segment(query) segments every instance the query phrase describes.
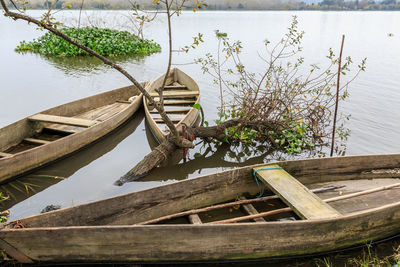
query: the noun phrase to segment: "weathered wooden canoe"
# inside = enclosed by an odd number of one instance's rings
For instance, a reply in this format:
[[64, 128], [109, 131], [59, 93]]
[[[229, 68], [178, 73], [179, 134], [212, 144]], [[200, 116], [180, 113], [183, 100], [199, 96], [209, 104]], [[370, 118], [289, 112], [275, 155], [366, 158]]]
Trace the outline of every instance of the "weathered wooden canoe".
[[[161, 186], [146, 190], [34, 216], [3, 224], [0, 231], [0, 247], [9, 255], [22, 262], [89, 262], [110, 261], [155, 262], [227, 260], [237, 260], [304, 255], [340, 249], [400, 234], [400, 171], [400, 154], [389, 155], [357, 156], [286, 161], [240, 168]], [[272, 196], [257, 199], [260, 189], [254, 178], [253, 173], [267, 185], [264, 195], [276, 193], [281, 197]], [[200, 210], [191, 210], [218, 204], [224, 205], [222, 209], [208, 208]], [[334, 190], [328, 190], [327, 186], [345, 186]], [[169, 220], [155, 219], [166, 215]], [[323, 188], [312, 192], [316, 188]]]
[[102, 138], [80, 150], [72, 156], [70, 156], [39, 169], [19, 178], [0, 185], [0, 192], [10, 197], [8, 199], [0, 203], [0, 210], [6, 210], [49, 187], [69, 177], [79, 170], [105, 154], [112, 150], [127, 137], [132, 134], [143, 121], [144, 117], [144, 111], [138, 110], [133, 116], [122, 125]]
[[[173, 68], [170, 72], [166, 82], [166, 85], [163, 91], [164, 105], [166, 112], [179, 131], [181, 129], [182, 125], [193, 126], [196, 122], [199, 116], [199, 110], [193, 107], [194, 104], [200, 104], [200, 89], [196, 82], [189, 76], [177, 68]], [[169, 131], [160, 116], [154, 108], [150, 106], [148, 101], [146, 98], [144, 105], [147, 123], [149, 126], [158, 143], [161, 143], [169, 133]], [[151, 83], [146, 90], [148, 90], [151, 96], [155, 98], [156, 101], [159, 100], [158, 94], [155, 90], [161, 87], [165, 76], [164, 74]]]
[[26, 118], [0, 129], [0, 183], [4, 182], [14, 177], [40, 167], [80, 149], [107, 134], [119, 126], [135, 113], [142, 103], [142, 95], [136, 87], [132, 86], [122, 88], [110, 91], [85, 98], [49, 109]]

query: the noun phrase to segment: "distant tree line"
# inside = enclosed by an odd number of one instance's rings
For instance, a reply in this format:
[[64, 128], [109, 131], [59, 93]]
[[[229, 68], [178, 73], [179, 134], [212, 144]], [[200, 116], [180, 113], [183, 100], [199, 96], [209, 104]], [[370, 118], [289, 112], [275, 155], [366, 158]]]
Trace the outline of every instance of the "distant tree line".
[[[338, 0], [322, 0], [321, 2], [314, 4], [308, 4], [300, 0], [220, 0], [204, 0], [207, 5], [202, 9], [211, 10], [400, 10], [400, 0], [384, 0], [379, 2], [372, 0], [356, 0], [352, 1]], [[92, 0], [88, 1], [83, 1], [83, 9], [111, 9], [118, 10], [131, 9], [133, 3], [137, 3], [141, 9], [151, 10], [161, 8], [150, 0]], [[80, 9], [83, 0], [60, 0], [55, 7], [57, 10], [68, 6], [73, 9]], [[48, 6], [52, 4], [52, 1], [34, 0], [27, 0], [27, 7], [31, 9], [48, 9]], [[196, 0], [190, 0], [188, 6], [194, 6], [191, 4], [196, 3]]]
[[356, 0], [352, 1], [338, 0], [323, 0], [322, 2], [315, 4], [307, 4], [303, 2], [300, 9], [313, 10], [313, 9], [318, 10], [400, 10], [400, 1], [394, 0], [384, 0], [379, 2], [372, 0]]

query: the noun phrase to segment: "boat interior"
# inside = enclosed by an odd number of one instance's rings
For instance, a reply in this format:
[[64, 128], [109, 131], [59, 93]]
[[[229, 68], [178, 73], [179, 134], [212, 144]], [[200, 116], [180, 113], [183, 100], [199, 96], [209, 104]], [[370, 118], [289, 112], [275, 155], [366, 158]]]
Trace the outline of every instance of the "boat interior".
[[112, 117], [117, 114], [131, 104], [138, 97], [138, 90], [132, 86], [122, 88], [100, 94], [82, 99], [50, 109], [21, 120], [15, 123], [0, 129], [0, 159], [9, 157], [15, 154], [29, 150], [52, 142], [58, 140], [75, 133], [80, 132]]
[[[268, 174], [269, 170], [257, 178], [260, 185], [260, 194], [252, 195], [247, 193], [225, 202], [177, 213], [138, 223], [139, 225], [160, 224], [210, 224], [233, 223], [255, 223], [273, 221], [279, 222], [305, 220], [328, 219], [365, 211], [400, 202], [400, 178], [390, 178], [395, 174], [400, 175], [400, 169], [376, 170], [371, 173], [388, 174], [389, 178], [372, 178], [365, 179], [334, 181], [309, 184], [305, 187], [289, 174], [279, 167], [274, 174]], [[266, 185], [265, 190], [261, 188]]]
[[[168, 116], [175, 125], [182, 121], [189, 112], [193, 106], [199, 98], [199, 92], [197, 88], [193, 88], [189, 85], [185, 81], [181, 80], [179, 74], [177, 74], [177, 70], [173, 70], [169, 79], [168, 79], [163, 91], [164, 105], [165, 110]], [[161, 117], [155, 108], [149, 105], [148, 104], [149, 112], [153, 119], [157, 124], [161, 128], [165, 127], [165, 124]], [[153, 91], [149, 94], [157, 101], [159, 101], [159, 96], [158, 92]]]

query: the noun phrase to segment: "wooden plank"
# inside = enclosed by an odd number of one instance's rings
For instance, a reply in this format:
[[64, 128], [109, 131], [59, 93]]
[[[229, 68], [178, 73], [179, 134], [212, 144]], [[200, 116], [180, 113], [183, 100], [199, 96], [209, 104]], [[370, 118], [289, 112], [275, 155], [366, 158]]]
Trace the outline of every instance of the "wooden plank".
[[[170, 118], [170, 119], [173, 123], [177, 123], [182, 120], [181, 119], [181, 118]], [[165, 122], [161, 119], [163, 118], [153, 118], [153, 120], [157, 123], [163, 123]]]
[[0, 152], [0, 157], [9, 157], [13, 155], [13, 154], [2, 152]]
[[[248, 203], [249, 204], [243, 204], [242, 206], [246, 212], [250, 215], [252, 215], [259, 214], [259, 213], [252, 204]], [[264, 218], [260, 217], [252, 219], [256, 222], [266, 222], [266, 220]], [[246, 198], [245, 197], [241, 197], [238, 199], [242, 200], [246, 200]]]
[[322, 201], [321, 199], [288, 173], [276, 164], [271, 164], [252, 169], [256, 172], [256, 176], [264, 183], [290, 207], [292, 208], [294, 212], [302, 218], [311, 220], [333, 218], [341, 216], [341, 214], [330, 206]]
[[6, 254], [7, 254], [16, 260], [20, 263], [33, 263], [32, 259], [31, 259], [23, 253], [5, 241], [1, 239], [0, 240], [0, 248], [6, 252]]
[[191, 224], [202, 224], [202, 222], [199, 216], [197, 215], [199, 214], [192, 214], [188, 216], [189, 220]]
[[166, 86], [163, 88], [168, 90], [171, 89], [187, 89], [187, 87], [182, 85], [167, 85], [169, 86]]
[[45, 144], [51, 143], [50, 141], [38, 139], [32, 138], [25, 138], [24, 141], [36, 144], [44, 145]]
[[129, 106], [126, 104], [119, 103], [119, 105], [115, 107], [111, 110], [110, 110], [102, 115], [96, 118], [96, 120], [101, 122], [109, 119], [115, 115], [119, 113], [127, 107]]
[[122, 104], [117, 102], [112, 104], [100, 107], [96, 109], [87, 111], [87, 112], [80, 114], [77, 116], [75, 117], [83, 118], [81, 119], [96, 120], [98, 118], [120, 106]]
[[85, 127], [89, 127], [94, 125], [98, 123], [97, 121], [90, 120], [78, 118], [70, 117], [57, 116], [44, 114], [37, 114], [30, 117], [29, 116], [29, 120], [36, 121], [47, 122], [60, 124], [78, 126]]
[[193, 100], [181, 100], [179, 101], [165, 101], [164, 104], [166, 106], [170, 106], [177, 105], [175, 106], [186, 105], [184, 106], [188, 105], [192, 105], [197, 101]]
[[[165, 110], [166, 113], [175, 114], [185, 114], [189, 112], [190, 110], [190, 108], [186, 108], [184, 109], [175, 109]], [[150, 111], [150, 113], [157, 113], [159, 112], [155, 110], [151, 110], [153, 111]]]
[[66, 133], [73, 134], [78, 132], [84, 130], [84, 128], [80, 128], [71, 126], [68, 126], [68, 128], [64, 125], [51, 125], [47, 126], [43, 129], [47, 129], [53, 131], [65, 132]]
[[[191, 97], [195, 97], [199, 96], [199, 91], [178, 90], [175, 90], [171, 91], [164, 91], [163, 93], [163, 97], [167, 99], [168, 98], [180, 98]], [[153, 92], [149, 94], [153, 97], [157, 97], [160, 95], [156, 92]]]
[[118, 103], [131, 104], [131, 101], [125, 100], [117, 100], [116, 102]]

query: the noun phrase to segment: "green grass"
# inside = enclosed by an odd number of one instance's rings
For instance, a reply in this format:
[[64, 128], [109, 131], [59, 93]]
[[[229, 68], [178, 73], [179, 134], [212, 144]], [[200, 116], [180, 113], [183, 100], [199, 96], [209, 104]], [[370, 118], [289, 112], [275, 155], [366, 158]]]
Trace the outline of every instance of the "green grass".
[[[379, 248], [379, 244], [373, 249], [372, 244], [367, 244], [365, 248], [357, 253], [348, 255], [345, 252], [331, 255], [326, 257], [314, 259], [314, 265], [310, 262], [306, 262], [304, 266], [331, 267], [333, 266], [362, 267], [396, 267], [400, 266], [400, 246], [398, 242], [390, 242], [386, 244], [381, 244], [383, 248]], [[298, 266], [303, 266], [301, 262]], [[392, 246], [391, 248], [388, 246]]]
[[[84, 45], [98, 53], [104, 56], [138, 55], [148, 55], [161, 51], [160, 45], [150, 40], [142, 40], [135, 35], [125, 31], [120, 31], [108, 29], [90, 27], [80, 28], [63, 28], [60, 31], [76, 41]], [[87, 52], [71, 44], [59, 37], [51, 33], [46, 33], [46, 34], [30, 42], [22, 41], [19, 46], [15, 49], [18, 52], [32, 52], [44, 55], [51, 56], [71, 57], [78, 56], [85, 56], [89, 54]]]

